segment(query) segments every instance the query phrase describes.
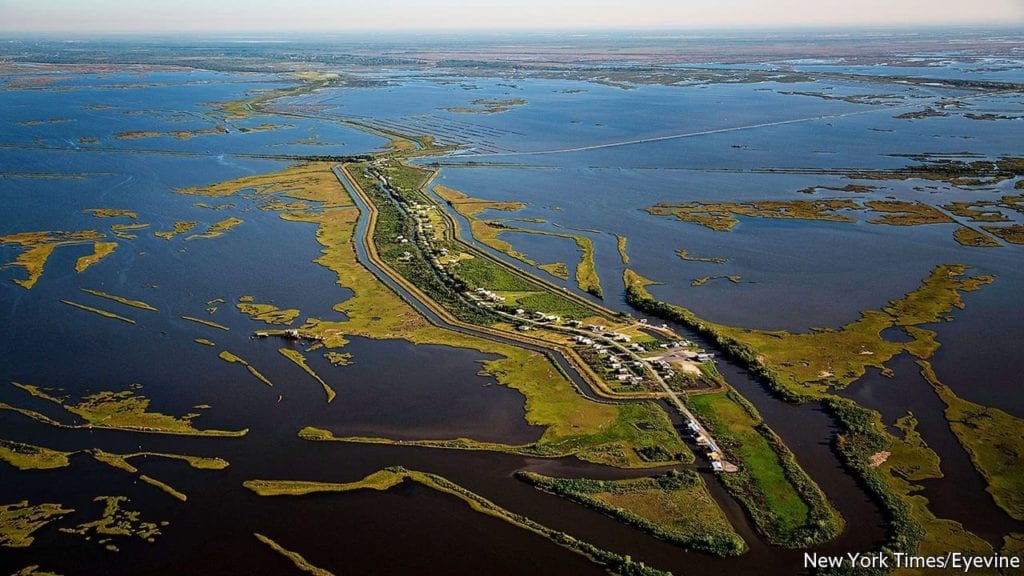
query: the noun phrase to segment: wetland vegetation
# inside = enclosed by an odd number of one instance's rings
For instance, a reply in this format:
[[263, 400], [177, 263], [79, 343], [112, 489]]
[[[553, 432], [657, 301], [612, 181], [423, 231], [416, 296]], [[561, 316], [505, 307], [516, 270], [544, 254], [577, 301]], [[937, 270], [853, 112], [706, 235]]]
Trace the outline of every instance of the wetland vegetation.
[[97, 297], [102, 298], [135, 308], [148, 311], [159, 311], [155, 307], [140, 300], [134, 300], [97, 290], [82, 288], [82, 291]]
[[334, 576], [333, 573], [310, 564], [303, 556], [296, 552], [288, 550], [270, 538], [260, 533], [253, 533], [258, 540], [286, 558], [293, 563], [298, 570], [305, 572], [314, 576]]
[[632, 560], [630, 556], [624, 556], [598, 548], [582, 540], [540, 524], [522, 515], [508, 510], [477, 494], [436, 474], [410, 470], [400, 467], [393, 467], [378, 471], [358, 481], [346, 483], [253, 480], [243, 483], [246, 487], [263, 496], [297, 496], [318, 493], [346, 492], [365, 489], [384, 491], [405, 482], [412, 482], [435, 491], [452, 496], [462, 501], [476, 512], [511, 524], [539, 535], [557, 544], [584, 556], [615, 573], [631, 576], [662, 576], [666, 573]]
[[[779, 394], [792, 401], [820, 401], [838, 422], [841, 430], [836, 446], [848, 467], [859, 475], [884, 508], [890, 521], [887, 548], [933, 555], [952, 548], [990, 555], [993, 547], [955, 521], [935, 517], [916, 482], [942, 477], [938, 457], [916, 432], [916, 420], [910, 415], [896, 422], [904, 437], [891, 434], [881, 422], [880, 414], [836, 395], [829, 390], [846, 386], [863, 376], [868, 365], [884, 369], [884, 361], [905, 350], [921, 361], [926, 377], [933, 378], [926, 361], [938, 348], [934, 332], [919, 326], [945, 319], [953, 308], [964, 308], [962, 293], [978, 290], [995, 279], [988, 275], [967, 276], [968, 266], [956, 264], [938, 265], [918, 288], [880, 310], [863, 312], [860, 320], [837, 330], [821, 329], [805, 334], [732, 328], [706, 322], [688, 310], [654, 300], [645, 288], [652, 282], [627, 269], [627, 296], [632, 306], [685, 324], [707, 335], [767, 382]], [[1001, 436], [988, 439], [997, 446], [1005, 442], [1005, 449], [985, 449], [979, 456], [976, 437], [964, 444], [979, 469], [990, 480], [990, 490], [1004, 498], [1001, 506], [1013, 508], [1007, 499], [1010, 479], [1002, 475], [1014, 465], [1017, 435], [1006, 431], [1020, 429], [1020, 423], [1003, 422]], [[960, 402], [935, 380], [931, 381], [947, 404], [947, 418], [969, 419], [971, 414], [985, 414], [981, 421], [1009, 416], [978, 406]], [[911, 339], [906, 342], [892, 342], [882, 337], [882, 330], [898, 326]], [[959, 424], [950, 419], [950, 426], [956, 432]], [[967, 436], [962, 426], [958, 437]]]
[[119, 245], [115, 242], [95, 242], [93, 245], [93, 253], [85, 256], [79, 257], [75, 265], [76, 272], [83, 272], [92, 266], [98, 263], [115, 251]]
[[60, 504], [46, 503], [30, 505], [28, 501], [23, 501], [15, 504], [0, 505], [0, 546], [7, 547], [26, 547], [31, 546], [34, 540], [32, 534], [41, 528], [65, 515], [72, 513], [75, 510], [65, 509]]
[[136, 321], [105, 310], [82, 304], [68, 300], [63, 300], [62, 298], [61, 302], [70, 306], [108, 318], [118, 320], [130, 324], [136, 324]]
[[199, 225], [199, 221], [180, 221], [175, 223], [173, 228], [171, 230], [163, 231], [155, 231], [154, 236], [167, 240], [171, 240], [175, 237], [189, 232]]
[[137, 385], [119, 392], [109, 391], [98, 392], [85, 396], [75, 404], [66, 397], [53, 396], [51, 392], [36, 386], [14, 382], [14, 386], [34, 397], [57, 405], [70, 415], [80, 418], [85, 424], [63, 425], [41, 414], [0, 403], [0, 409], [14, 410], [49, 424], [67, 428], [95, 428], [190, 436], [213, 436], [236, 437], [245, 435], [248, 430], [229, 431], [194, 428], [191, 422], [200, 415], [194, 412], [180, 417], [149, 411], [150, 400], [136, 391], [142, 387]]
[[843, 521], [821, 490], [800, 467], [793, 455], [778, 436], [764, 423], [754, 407], [733, 390], [722, 392], [689, 396], [686, 403], [715, 436], [726, 457], [740, 466], [739, 472], [721, 475], [723, 484], [740, 500], [760, 532], [773, 544], [796, 547], [829, 540], [839, 534], [843, 527]]
[[747, 549], [746, 545], [733, 528], [697, 473], [689, 471], [674, 471], [664, 476], [625, 480], [601, 480], [553, 478], [529, 472], [518, 472], [517, 477], [545, 491], [563, 496], [600, 511], [616, 519], [686, 548], [723, 556], [739, 555]]
[[325, 382], [308, 364], [304, 355], [299, 351], [289, 348], [280, 348], [278, 352], [290, 360], [319, 383], [322, 387], [326, 395], [326, 399], [327, 403], [332, 402], [336, 396], [334, 389]]
[[[785, 43], [761, 45], [763, 62], [728, 41], [687, 40], [685, 59], [633, 37], [629, 49], [573, 48], [575, 39], [561, 37], [512, 60], [496, 59], [486, 41], [370, 50], [304, 41], [189, 49], [184, 57], [159, 46], [115, 53], [86, 39], [73, 45], [13, 42], [0, 53], [0, 84], [13, 127], [1, 152], [17, 170], [0, 174], [13, 212], [0, 238], [7, 287], [6, 378], [24, 383], [5, 388], [0, 411], [12, 425], [0, 442], [9, 505], [0, 504], [1, 570], [27, 575], [110, 566], [110, 553], [123, 548], [121, 572], [173, 557], [187, 572], [258, 571], [283, 558], [303, 573], [397, 570], [360, 562], [367, 542], [387, 542], [424, 524], [423, 487], [481, 514], [461, 537], [483, 533], [494, 518], [588, 558], [596, 569], [627, 576], [665, 574], [627, 555], [637, 549], [679, 574], [721, 571], [793, 573], [802, 548], [899, 551], [941, 556], [952, 550], [982, 555], [1024, 552], [1021, 462], [1024, 424], [1007, 384], [1017, 369], [1004, 341], [1018, 336], [1011, 303], [1020, 275], [1011, 267], [1023, 235], [1024, 162], [1003, 132], [1019, 115], [1016, 59], [950, 56], [946, 39], [901, 50], [922, 58], [868, 56], [859, 45], [841, 62]], [[253, 477], [324, 478], [324, 467], [305, 452], [376, 468], [402, 462], [354, 481], [249, 480]], [[245, 383], [236, 363], [269, 388], [272, 383], [248, 359], [278, 381], [298, 367], [324, 391], [298, 382], [285, 396]], [[522, 570], [558, 562], [557, 554], [525, 539]], [[853, 401], [908, 393], [915, 412]], [[505, 552], [464, 546], [468, 573]], [[378, 501], [383, 512], [409, 515], [409, 524], [380, 530], [372, 522]], [[341, 567], [320, 532], [355, 542]], [[215, 556], [180, 544], [211, 534], [224, 538]], [[254, 495], [304, 499], [305, 517]], [[420, 387], [423, 370], [452, 370], [450, 381]], [[623, 296], [600, 283], [625, 265]], [[780, 409], [754, 385], [806, 407]], [[521, 502], [557, 531], [503, 506]], [[691, 418], [714, 443], [683, 438]], [[881, 35], [867, 43], [884, 53], [900, 42]], [[702, 338], [657, 325], [652, 316], [679, 323]], [[992, 45], [967, 42], [962, 54], [987, 54]], [[706, 198], [678, 188], [689, 182], [715, 194]], [[691, 470], [725, 461], [719, 475]], [[217, 342], [197, 336], [207, 328], [220, 330]], [[597, 254], [614, 236], [618, 254]], [[230, 459], [240, 475], [195, 472], [225, 470]], [[517, 478], [563, 499], [515, 485]], [[351, 493], [396, 490], [395, 498]], [[577, 530], [614, 553], [567, 533]], [[82, 282], [150, 302], [83, 287]], [[929, 253], [933, 237], [951, 244]], [[808, 416], [806, 429], [784, 418]], [[843, 492], [845, 473], [860, 484]], [[181, 243], [230, 235], [231, 241]]]
[[919, 360], [923, 375], [946, 406], [945, 416], [958, 440], [970, 456], [975, 466], [988, 482], [988, 489], [996, 503], [1012, 517], [1019, 520], [1024, 518], [1024, 479], [1019, 471], [1024, 462], [1024, 422], [1002, 410], [977, 404], [960, 398], [947, 386], [939, 381], [930, 363], [925, 360]]
[[[219, 354], [219, 358], [227, 362], [241, 364], [246, 368], [248, 372], [260, 381], [270, 387], [273, 387], [272, 382], [264, 376], [255, 368], [241, 358], [226, 350], [222, 350]], [[213, 345], [211, 342], [209, 345]]]
[[80, 535], [87, 540], [96, 539], [97, 543], [103, 545], [107, 550], [115, 552], [120, 549], [112, 542], [117, 538], [128, 538], [135, 537], [151, 543], [161, 534], [160, 526], [166, 526], [168, 522], [149, 522], [141, 519], [141, 513], [124, 507], [130, 500], [124, 496], [97, 496], [94, 501], [104, 503], [104, 510], [98, 519], [80, 524], [74, 528], [60, 528], [61, 532]]
[[254, 297], [250, 296], [242, 296], [236, 304], [236, 308], [242, 313], [245, 314], [254, 320], [260, 321], [268, 324], [290, 326], [301, 313], [298, 309], [282, 309], [272, 304], [264, 304], [256, 303]]
[[13, 282], [26, 289], [31, 289], [41, 277], [46, 263], [56, 248], [64, 246], [70, 246], [86, 244], [93, 244], [107, 237], [104, 233], [93, 230], [71, 232], [56, 231], [24, 232], [0, 236], [0, 245], [13, 244], [20, 246], [23, 250], [14, 261], [4, 265], [3, 267], [13, 266], [23, 268], [28, 275], [23, 279], [13, 279]]

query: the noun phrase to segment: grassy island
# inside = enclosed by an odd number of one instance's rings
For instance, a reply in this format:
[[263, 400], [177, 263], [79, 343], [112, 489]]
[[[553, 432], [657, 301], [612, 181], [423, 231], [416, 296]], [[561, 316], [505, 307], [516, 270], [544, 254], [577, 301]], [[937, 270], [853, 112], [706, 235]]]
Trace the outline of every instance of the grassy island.
[[551, 529], [528, 518], [510, 511], [473, 492], [438, 475], [397, 467], [391, 467], [376, 472], [359, 481], [344, 483], [333, 483], [296, 481], [249, 480], [242, 485], [262, 496], [299, 496], [320, 493], [343, 493], [356, 490], [370, 490], [385, 491], [404, 482], [412, 482], [432, 490], [455, 497], [465, 503], [474, 511], [509, 523], [517, 527], [534, 533], [587, 558], [615, 573], [627, 576], [667, 576], [667, 573], [634, 561], [629, 557], [606, 551], [562, 532]]
[[[544, 455], [574, 455], [587, 460], [626, 467], [648, 467], [693, 458], [665, 414], [654, 402], [611, 404], [586, 399], [557, 365], [544, 354], [509, 344], [454, 332], [433, 325], [362, 265], [355, 254], [355, 228], [359, 213], [327, 162], [297, 165], [275, 173], [241, 178], [206, 187], [178, 191], [187, 194], [227, 197], [244, 192], [263, 199], [278, 195], [318, 203], [321, 209], [302, 213], [281, 212], [286, 220], [317, 224], [316, 239], [324, 248], [316, 262], [338, 274], [338, 284], [354, 291], [353, 297], [334, 306], [345, 319], [309, 318], [298, 331], [321, 339], [326, 348], [333, 350], [346, 346], [349, 335], [381, 339], [401, 338], [417, 344], [437, 344], [466, 348], [500, 356], [483, 364], [483, 372], [495, 377], [501, 384], [514, 388], [525, 396], [525, 418], [529, 423], [546, 428], [540, 440], [529, 448], [467, 441], [473, 449], [487, 449]], [[387, 176], [394, 185], [421, 187], [428, 177], [421, 169], [396, 169]], [[383, 232], [392, 204], [382, 199], [376, 230], [391, 243], [400, 232]], [[303, 435], [313, 439], [334, 438], [329, 432]], [[395, 256], [408, 249], [398, 243]], [[353, 165], [352, 172], [359, 173], [359, 165]], [[537, 287], [538, 294], [549, 297]], [[645, 421], [643, 429], [635, 425]]]
[[35, 397], [52, 403], [60, 407], [69, 414], [78, 417], [86, 423], [79, 425], [69, 425], [61, 424], [39, 413], [0, 403], [0, 408], [15, 411], [48, 424], [68, 428], [95, 428], [190, 436], [214, 436], [233, 437], [242, 436], [247, 433], [247, 429], [237, 431], [201, 430], [193, 427], [192, 422], [199, 414], [194, 413], [179, 417], [149, 411], [149, 399], [136, 393], [137, 388], [116, 392], [110, 391], [98, 392], [84, 397], [76, 404], [71, 404], [67, 398], [55, 397], [45, 390], [35, 386], [14, 382], [15, 386]]
[[[106, 234], [93, 230], [71, 232], [57, 231], [25, 232], [0, 236], [0, 245], [13, 244], [20, 246], [22, 251], [13, 262], [3, 265], [23, 268], [27, 274], [26, 278], [12, 280], [17, 284], [26, 289], [31, 289], [42, 275], [45, 264], [57, 247], [87, 244], [93, 244], [95, 257], [95, 243], [106, 238]], [[85, 257], [87, 262], [93, 258]]]
[[691, 471], [674, 471], [664, 476], [626, 480], [603, 480], [553, 478], [529, 472], [518, 472], [517, 477], [545, 491], [560, 495], [602, 512], [611, 517], [650, 533], [655, 536], [688, 549], [723, 556], [739, 555], [746, 550], [746, 544], [736, 533], [721, 509], [711, 496], [699, 475]]
[[92, 266], [100, 262], [116, 250], [119, 245], [115, 242], [95, 242], [93, 245], [93, 253], [79, 258], [76, 262], [75, 267], [76, 272], [83, 272]]
[[0, 546], [16, 548], [31, 546], [34, 541], [33, 533], [53, 521], [75, 511], [71, 509], [65, 509], [59, 504], [47, 503], [31, 505], [26, 500], [18, 503], [6, 505], [0, 505]]
[[242, 296], [236, 305], [237, 309], [254, 320], [261, 321], [268, 324], [274, 325], [274, 324], [287, 326], [291, 325], [301, 313], [298, 309], [282, 309], [272, 304], [265, 304], [255, 303], [253, 296]]
[[[956, 522], [935, 517], [916, 482], [941, 476], [938, 457], [915, 432], [916, 422], [910, 415], [896, 422], [904, 437], [888, 432], [878, 413], [831, 393], [832, 388], [842, 388], [862, 376], [867, 366], [883, 367], [885, 361], [904, 351], [924, 361], [938, 349], [934, 331], [919, 327], [946, 317], [953, 308], [963, 308], [962, 293], [979, 289], [995, 279], [988, 276], [967, 276], [967, 265], [949, 264], [936, 267], [919, 288], [877, 310], [863, 312], [860, 320], [837, 330], [817, 330], [804, 334], [731, 328], [707, 322], [684, 308], [657, 301], [644, 288], [652, 282], [627, 270], [627, 297], [632, 306], [689, 326], [717, 342], [721, 348], [764, 380], [776, 393], [793, 402], [820, 401], [841, 428], [835, 445], [847, 466], [861, 479], [889, 517], [888, 550], [940, 555], [951, 549], [991, 555], [993, 547]], [[988, 481], [990, 490], [1004, 509], [1019, 511], [1017, 478], [1007, 472], [1020, 466], [1013, 459], [1021, 438], [1005, 431], [1021, 429], [1020, 423], [1008, 420], [998, 411], [960, 401], [935, 380], [932, 385], [947, 404], [947, 419]], [[912, 340], [900, 343], [886, 341], [880, 333], [891, 326], [902, 329]], [[977, 437], [974, 426], [1002, 421]], [[927, 364], [923, 364], [926, 377], [930, 377]], [[980, 444], [985, 436], [990, 444]]]

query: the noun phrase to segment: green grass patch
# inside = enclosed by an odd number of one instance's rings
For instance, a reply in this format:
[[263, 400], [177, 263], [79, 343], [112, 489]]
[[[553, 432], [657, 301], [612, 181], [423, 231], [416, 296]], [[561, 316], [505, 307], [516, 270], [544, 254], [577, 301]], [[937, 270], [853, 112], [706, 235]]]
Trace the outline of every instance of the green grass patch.
[[[723, 483], [740, 499], [760, 531], [771, 542], [777, 544], [802, 545], [817, 531], [811, 509], [789, 476], [796, 471], [801, 475], [806, 476], [794, 463], [789, 471], [784, 460], [793, 458], [757, 416], [749, 412], [745, 403], [732, 391], [691, 396], [686, 403], [707, 426], [727, 456], [735, 459], [741, 471], [721, 476]], [[817, 515], [827, 518], [835, 515], [824, 502], [825, 510], [817, 511]]]
[[746, 551], [746, 545], [736, 532], [698, 474], [691, 471], [673, 471], [662, 477], [618, 480], [571, 479], [553, 478], [529, 472], [518, 472], [517, 477], [541, 489], [573, 500], [602, 512], [618, 520], [688, 549], [723, 556], [734, 556]]
[[977, 404], [958, 397], [950, 388], [939, 381], [928, 361], [918, 361], [922, 368], [922, 374], [933, 387], [939, 397], [946, 405], [945, 415], [951, 429], [970, 456], [975, 466], [988, 482], [987, 490], [999, 506], [1015, 519], [1024, 521], [1024, 421], [998, 409]]

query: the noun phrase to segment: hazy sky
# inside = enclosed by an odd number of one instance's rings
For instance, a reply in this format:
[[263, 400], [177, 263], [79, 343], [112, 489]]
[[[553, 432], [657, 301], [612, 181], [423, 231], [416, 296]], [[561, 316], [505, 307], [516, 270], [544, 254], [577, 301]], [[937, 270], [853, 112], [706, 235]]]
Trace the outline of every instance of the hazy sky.
[[1003, 23], [1024, 25], [1024, 0], [563, 0], [294, 0], [290, 2], [279, 0], [0, 0], [0, 31], [165, 31], [237, 30], [241, 31], [427, 29], [470, 29], [628, 27], [719, 28], [738, 26], [893, 25]]

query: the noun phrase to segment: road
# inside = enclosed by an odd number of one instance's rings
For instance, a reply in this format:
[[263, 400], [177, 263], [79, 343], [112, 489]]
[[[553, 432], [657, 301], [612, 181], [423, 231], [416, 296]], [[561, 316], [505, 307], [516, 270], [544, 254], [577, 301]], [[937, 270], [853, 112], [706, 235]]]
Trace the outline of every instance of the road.
[[[461, 333], [528, 349], [545, 354], [552, 358], [583, 394], [586, 390], [595, 391], [595, 387], [583, 377], [558, 349], [537, 344], [531, 344], [518, 339], [496, 335], [488, 330], [461, 323], [453, 323], [436, 312], [433, 306], [427, 303], [425, 295], [415, 295], [396, 279], [397, 274], [383, 266], [371, 253], [368, 244], [372, 237], [375, 209], [371, 207], [363, 192], [340, 164], [331, 168], [339, 181], [353, 199], [360, 213], [355, 232], [355, 245], [358, 260], [378, 278], [398, 294], [431, 322], [440, 327]], [[719, 455], [721, 452], [714, 438], [685, 405], [649, 363], [618, 343], [601, 336], [596, 336], [636, 361], [640, 361], [663, 390], [666, 397], [682, 416], [696, 425], [699, 431]], [[543, 325], [547, 329], [553, 329], [573, 334], [595, 336], [591, 333], [565, 326]], [[506, 316], [516, 321], [522, 321], [517, 317], [496, 311], [498, 315]], [[731, 470], [736, 469], [732, 464], [722, 461], [725, 468]], [[600, 401], [604, 400], [587, 395], [590, 400]], [[443, 210], [438, 204], [438, 209]]]
[[381, 281], [395, 292], [428, 320], [437, 326], [463, 334], [526, 348], [546, 355], [552, 358], [569, 377], [576, 387], [590, 399], [599, 402], [608, 401], [586, 393], [592, 387], [559, 352], [537, 345], [510, 338], [495, 335], [489, 332], [462, 325], [458, 325], [448, 321], [392, 277], [393, 272], [386, 270], [379, 265], [376, 259], [371, 257], [366, 246], [373, 232], [370, 226], [373, 212], [367, 202], [339, 166], [335, 166], [332, 171], [355, 202], [360, 214], [354, 236], [357, 259]]
[[[512, 315], [495, 310], [495, 313], [517, 322], [531, 324], [538, 328], [561, 332], [576, 335], [581, 335], [596, 341], [600, 340], [603, 344], [616, 349], [621, 353], [625, 353], [632, 361], [641, 362], [651, 378], [663, 389], [665, 396], [681, 415], [696, 426], [699, 434], [703, 435], [714, 450], [721, 455], [721, 451], [713, 436], [679, 398], [677, 394], [651, 365], [648, 361], [614, 340], [592, 332], [567, 326], [558, 325], [551, 323], [539, 322], [535, 320]], [[734, 466], [722, 459], [723, 467], [734, 470]]]

